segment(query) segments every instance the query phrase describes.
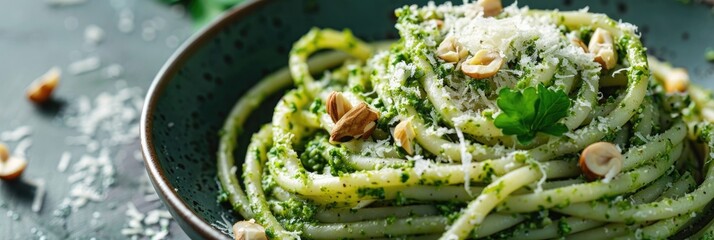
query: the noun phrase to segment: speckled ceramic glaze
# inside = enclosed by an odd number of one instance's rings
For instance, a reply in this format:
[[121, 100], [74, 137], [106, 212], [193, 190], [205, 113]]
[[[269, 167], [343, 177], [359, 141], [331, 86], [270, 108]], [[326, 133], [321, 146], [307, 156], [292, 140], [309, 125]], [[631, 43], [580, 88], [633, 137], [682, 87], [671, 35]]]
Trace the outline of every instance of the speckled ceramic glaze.
[[[216, 156], [219, 130], [227, 114], [239, 97], [264, 76], [286, 65], [291, 44], [312, 27], [349, 28], [360, 38], [370, 41], [397, 37], [394, 22], [393, 9], [406, 4], [425, 4], [427, 1], [399, 1], [365, 0], [340, 1], [328, 0], [285, 0], [281, 1], [255, 1], [239, 6], [205, 28], [183, 45], [159, 72], [148, 95], [142, 119], [142, 145], [147, 167], [154, 185], [184, 230], [193, 238], [227, 238], [221, 232], [212, 226], [224, 220], [233, 222], [239, 217], [230, 212], [230, 207], [217, 203]], [[571, 10], [590, 6], [590, 11], [606, 13], [616, 19], [622, 19], [640, 26], [644, 41], [650, 53], [689, 69], [694, 81], [709, 87], [714, 87], [714, 64], [704, 62], [704, 52], [707, 47], [714, 47], [714, 15], [708, 6], [694, 4], [686, 5], [673, 0], [639, 1], [625, 1], [601, 0], [597, 1], [575, 0], [557, 1], [542, 0], [538, 1], [521, 1], [519, 5], [528, 5], [532, 8]], [[246, 133], [240, 137], [238, 146], [246, 146], [251, 133], [270, 119], [277, 95], [252, 115], [244, 129]], [[243, 156], [245, 149], [239, 148], [235, 156]]]

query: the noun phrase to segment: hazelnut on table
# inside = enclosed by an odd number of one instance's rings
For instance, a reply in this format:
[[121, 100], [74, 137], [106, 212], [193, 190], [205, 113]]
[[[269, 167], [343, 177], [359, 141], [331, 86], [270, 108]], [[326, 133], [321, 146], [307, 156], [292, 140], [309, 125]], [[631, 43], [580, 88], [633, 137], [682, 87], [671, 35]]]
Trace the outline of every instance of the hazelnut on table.
[[8, 149], [6, 145], [0, 142], [0, 179], [5, 180], [14, 180], [19, 178], [24, 171], [27, 165], [27, 161], [24, 158], [10, 155]]
[[52, 94], [54, 90], [57, 86], [59, 82], [61, 76], [61, 72], [58, 67], [54, 67], [46, 73], [34, 81], [28, 88], [26, 92], [27, 98], [32, 102], [38, 104], [42, 104], [50, 100]]

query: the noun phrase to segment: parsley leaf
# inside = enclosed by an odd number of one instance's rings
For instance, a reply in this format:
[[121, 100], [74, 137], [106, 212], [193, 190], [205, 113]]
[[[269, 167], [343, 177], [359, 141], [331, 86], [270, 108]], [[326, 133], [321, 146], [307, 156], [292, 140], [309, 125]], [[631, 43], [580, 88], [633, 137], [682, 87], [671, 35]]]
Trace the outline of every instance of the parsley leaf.
[[495, 126], [501, 129], [505, 135], [516, 135], [520, 143], [525, 144], [529, 143], [539, 131], [550, 135], [559, 136], [568, 131], [566, 125], [557, 122], [566, 116], [571, 103], [566, 93], [561, 90], [554, 91], [547, 88], [540, 83], [537, 88], [529, 87], [521, 91], [514, 90], [507, 88], [502, 89], [499, 93], [497, 104], [501, 111], [494, 121]]

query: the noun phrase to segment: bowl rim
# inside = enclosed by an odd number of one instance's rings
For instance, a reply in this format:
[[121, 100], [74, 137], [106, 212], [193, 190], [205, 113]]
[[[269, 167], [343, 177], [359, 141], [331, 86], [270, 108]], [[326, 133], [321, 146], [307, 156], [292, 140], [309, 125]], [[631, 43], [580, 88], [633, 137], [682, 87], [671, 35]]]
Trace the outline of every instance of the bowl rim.
[[229, 237], [213, 227], [210, 223], [199, 217], [181, 198], [164, 173], [164, 169], [160, 166], [154, 145], [151, 130], [153, 126], [153, 119], [149, 116], [153, 116], [156, 105], [165, 88], [184, 64], [191, 57], [206, 43], [210, 41], [226, 27], [250, 14], [272, 0], [251, 0], [243, 3], [229, 10], [195, 33], [176, 50], [158, 72], [148, 90], [144, 103], [140, 121], [140, 136], [141, 148], [145, 166], [154, 187], [162, 197], [164, 203], [169, 205], [172, 213], [191, 227], [193, 231], [203, 238], [210, 239], [229, 239]]

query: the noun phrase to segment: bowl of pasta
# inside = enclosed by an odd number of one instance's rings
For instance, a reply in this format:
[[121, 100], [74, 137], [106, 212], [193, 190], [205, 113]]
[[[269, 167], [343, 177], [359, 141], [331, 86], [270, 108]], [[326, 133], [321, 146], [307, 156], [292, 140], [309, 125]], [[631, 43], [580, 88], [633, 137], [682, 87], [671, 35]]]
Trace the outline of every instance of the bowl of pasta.
[[711, 93], [714, 65], [706, 61], [714, 51], [714, 18], [708, 5], [665, 0], [641, 2], [607, 1], [531, 1], [516, 3], [489, 0], [444, 2], [410, 1], [305, 1], [252, 1], [236, 7], [195, 35], [173, 55], [156, 77], [149, 92], [142, 117], [142, 148], [151, 182], [184, 230], [193, 238], [218, 239], [408, 239], [523, 239], [704, 238], [713, 236], [712, 206], [714, 195], [714, 103]]

